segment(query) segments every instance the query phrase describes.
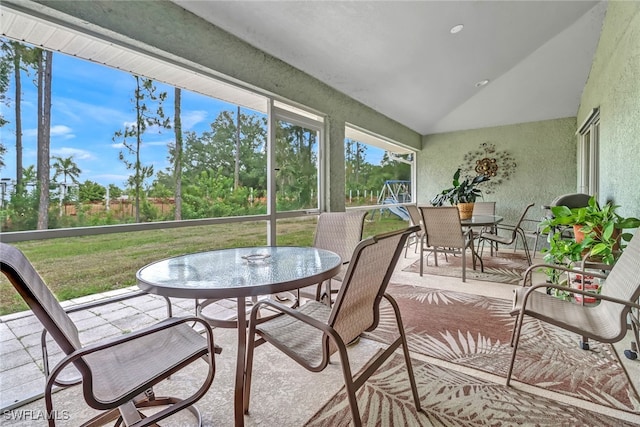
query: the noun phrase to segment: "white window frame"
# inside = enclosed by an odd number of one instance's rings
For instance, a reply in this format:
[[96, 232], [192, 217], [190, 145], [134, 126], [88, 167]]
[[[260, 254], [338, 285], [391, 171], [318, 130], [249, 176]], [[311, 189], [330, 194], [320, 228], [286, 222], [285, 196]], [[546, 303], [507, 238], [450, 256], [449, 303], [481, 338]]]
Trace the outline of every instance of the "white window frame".
[[599, 190], [599, 121], [600, 113], [599, 108], [594, 108], [589, 115], [578, 129], [576, 133], [578, 137], [578, 154], [577, 158], [578, 180], [578, 191], [582, 193], [593, 195], [597, 194]]

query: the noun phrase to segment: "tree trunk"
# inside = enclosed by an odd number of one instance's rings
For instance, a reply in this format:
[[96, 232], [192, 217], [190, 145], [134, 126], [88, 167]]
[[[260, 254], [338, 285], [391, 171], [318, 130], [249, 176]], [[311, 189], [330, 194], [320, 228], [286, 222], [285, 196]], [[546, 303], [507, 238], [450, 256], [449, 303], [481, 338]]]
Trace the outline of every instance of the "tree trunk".
[[38, 137], [38, 166], [37, 170], [39, 193], [39, 204], [37, 230], [43, 230], [48, 228], [49, 188], [50, 162], [50, 129], [51, 107], [52, 55], [52, 51], [42, 51], [40, 58], [38, 70], [38, 106], [39, 114]]
[[181, 206], [182, 198], [181, 193], [182, 171], [182, 155], [183, 147], [181, 121], [181, 89], [175, 87], [174, 94], [174, 108], [175, 112], [174, 123], [175, 143], [174, 164], [174, 171], [175, 187], [174, 191], [175, 207], [175, 220], [181, 220]]
[[21, 71], [20, 67], [21, 63], [21, 55], [17, 47], [14, 45], [14, 67], [15, 89], [15, 129], [16, 141], [15, 145], [16, 149], [16, 184], [17, 188], [21, 188], [23, 176], [23, 164], [22, 155], [23, 151], [22, 144], [22, 134], [21, 111]]
[[141, 109], [140, 100], [141, 86], [139, 77], [135, 75], [136, 83], [136, 147], [135, 154], [136, 158], [135, 163], [135, 189], [134, 187], [135, 195], [135, 222], [140, 223], [140, 201], [141, 183], [142, 179], [141, 174], [141, 166], [140, 155], [141, 143], [142, 121], [144, 120]]
[[239, 174], [240, 152], [240, 106], [238, 106], [237, 109], [236, 137], [235, 146], [235, 159], [234, 182], [234, 189], [237, 189], [239, 186]]

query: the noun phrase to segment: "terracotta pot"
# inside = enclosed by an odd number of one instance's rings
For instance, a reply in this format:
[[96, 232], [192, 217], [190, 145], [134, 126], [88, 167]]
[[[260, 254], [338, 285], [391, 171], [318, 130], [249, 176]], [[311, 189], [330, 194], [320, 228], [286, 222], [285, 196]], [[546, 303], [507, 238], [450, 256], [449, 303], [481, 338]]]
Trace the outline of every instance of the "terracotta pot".
[[473, 211], [474, 203], [458, 203], [457, 205], [461, 219], [468, 219], [472, 217]]
[[[575, 242], [580, 243], [584, 240], [585, 234], [582, 230], [582, 225], [575, 224], [577, 225], [573, 225], [574, 234]], [[618, 229], [614, 229], [613, 236], [618, 242], [614, 245], [613, 249], [614, 251], [619, 249], [619, 237], [622, 231]], [[595, 234], [598, 235], [601, 233], [601, 228], [594, 228]]]
[[580, 224], [575, 224], [577, 225], [573, 225], [575, 240], [577, 243], [581, 243], [584, 239], [585, 235], [583, 231], [582, 230], [582, 225]]

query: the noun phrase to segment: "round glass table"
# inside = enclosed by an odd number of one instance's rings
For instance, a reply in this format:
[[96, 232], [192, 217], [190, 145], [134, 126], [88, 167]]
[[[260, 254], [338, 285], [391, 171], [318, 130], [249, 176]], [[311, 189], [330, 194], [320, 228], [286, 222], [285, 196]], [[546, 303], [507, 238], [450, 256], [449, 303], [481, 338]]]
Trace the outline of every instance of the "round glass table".
[[140, 269], [136, 275], [138, 287], [146, 292], [167, 297], [188, 298], [210, 300], [229, 298], [237, 298], [237, 321], [233, 322], [238, 332], [238, 341], [234, 398], [235, 426], [244, 426], [243, 402], [246, 353], [246, 298], [282, 293], [320, 283], [333, 277], [339, 273], [342, 266], [341, 257], [330, 251], [309, 247], [265, 247], [256, 247], [225, 249], [195, 253], [178, 256], [154, 262]]

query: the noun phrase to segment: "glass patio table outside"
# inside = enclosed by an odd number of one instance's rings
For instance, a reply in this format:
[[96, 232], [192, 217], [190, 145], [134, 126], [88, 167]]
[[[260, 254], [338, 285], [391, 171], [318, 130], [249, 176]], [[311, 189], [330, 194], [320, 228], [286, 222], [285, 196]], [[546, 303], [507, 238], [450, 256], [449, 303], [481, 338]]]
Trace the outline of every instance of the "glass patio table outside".
[[461, 225], [464, 227], [487, 227], [496, 225], [504, 220], [502, 216], [488, 215], [475, 215], [470, 218], [466, 219], [461, 219]]
[[138, 287], [146, 292], [168, 297], [203, 299], [237, 298], [237, 332], [238, 342], [234, 398], [234, 414], [236, 426], [244, 426], [243, 402], [246, 350], [246, 298], [281, 293], [320, 283], [338, 274], [342, 265], [341, 258], [335, 253], [325, 250], [309, 247], [256, 247], [225, 249], [182, 255], [154, 262], [140, 269], [136, 275]]
[[[470, 218], [465, 219], [461, 219], [461, 225], [464, 227], [484, 227], [492, 229], [498, 224], [503, 221], [503, 217], [494, 215], [475, 215]], [[494, 250], [497, 250], [497, 243], [495, 247], [492, 243], [490, 246], [490, 255], [493, 256]], [[481, 254], [477, 256], [481, 261]], [[478, 243], [478, 251], [480, 250], [479, 241]]]

